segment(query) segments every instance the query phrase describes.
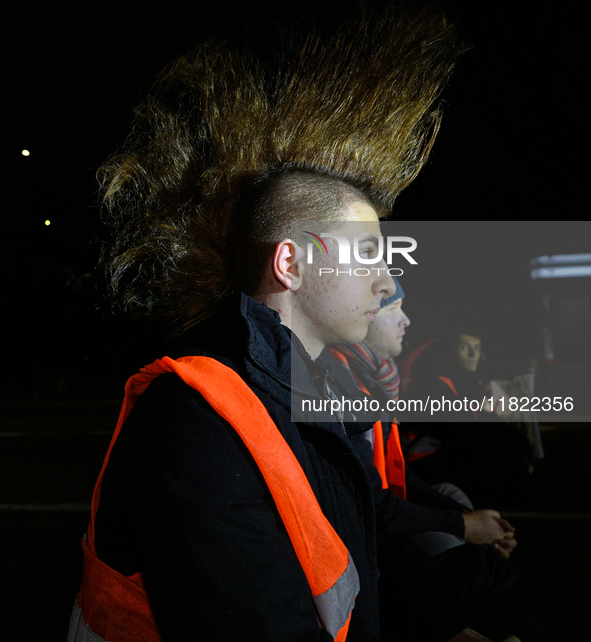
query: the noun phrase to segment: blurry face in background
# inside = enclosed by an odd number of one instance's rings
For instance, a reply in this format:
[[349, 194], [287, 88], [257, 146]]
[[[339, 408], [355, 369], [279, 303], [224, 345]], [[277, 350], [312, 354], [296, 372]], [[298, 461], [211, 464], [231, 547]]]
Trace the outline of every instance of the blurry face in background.
[[365, 342], [376, 354], [384, 359], [394, 358], [400, 355], [402, 348], [402, 343], [406, 328], [411, 322], [402, 309], [402, 304], [403, 298], [398, 300], [383, 307], [376, 316], [376, 320], [369, 328], [368, 334]]
[[456, 364], [464, 370], [471, 372], [475, 372], [477, 369], [481, 354], [481, 339], [467, 334], [459, 334], [455, 353], [456, 357]]

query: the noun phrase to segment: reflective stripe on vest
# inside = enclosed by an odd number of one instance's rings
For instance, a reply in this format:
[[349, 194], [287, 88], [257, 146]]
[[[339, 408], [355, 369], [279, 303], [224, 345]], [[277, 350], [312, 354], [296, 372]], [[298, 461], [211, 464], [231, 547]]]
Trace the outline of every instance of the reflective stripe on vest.
[[321, 624], [337, 642], [344, 642], [359, 586], [358, 574], [347, 549], [324, 515], [299, 463], [262, 403], [237, 373], [214, 359], [207, 357], [185, 357], [175, 360], [165, 357], [144, 368], [128, 380], [119, 420], [93, 493], [90, 522], [83, 546], [84, 554], [84, 570], [82, 583], [73, 615], [68, 642], [98, 642], [103, 639], [112, 642], [160, 642], [140, 573], [127, 577], [116, 572], [97, 558], [94, 542], [94, 523], [100, 500], [102, 480], [114, 444], [135, 401], [156, 377], [166, 372], [173, 372], [201, 394], [214, 410], [230, 423], [242, 439], [260, 470], [268, 486], [309, 584]]

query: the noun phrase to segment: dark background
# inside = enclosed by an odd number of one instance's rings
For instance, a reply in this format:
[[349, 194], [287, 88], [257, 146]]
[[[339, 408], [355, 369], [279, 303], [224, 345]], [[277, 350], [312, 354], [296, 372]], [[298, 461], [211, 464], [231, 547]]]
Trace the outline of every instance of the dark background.
[[[521, 362], [537, 359], [539, 381], [550, 376], [557, 379], [569, 376], [588, 380], [591, 367], [591, 276], [554, 279], [532, 279], [531, 258], [571, 251], [581, 253], [591, 247], [591, 225], [590, 221], [502, 220], [440, 220], [434, 221], [398, 220], [383, 224], [383, 234], [408, 236], [417, 240], [417, 248], [411, 255], [418, 264], [412, 265], [399, 254], [392, 264], [405, 273], [399, 278], [405, 294], [403, 308], [411, 322], [405, 341], [403, 357], [412, 349], [452, 328], [480, 336], [490, 369], [488, 378], [508, 378], [519, 371]], [[545, 315], [552, 339], [554, 351], [551, 376], [543, 348], [543, 326]], [[544, 313], [544, 294], [549, 294], [549, 314]]]
[[[274, 43], [270, 23], [305, 23], [313, 16], [326, 24], [337, 18], [342, 3], [326, 2], [179, 3], [172, 0], [166, 3], [13, 3], [2, 8], [2, 182], [0, 252], [4, 359], [0, 398], [3, 439], [0, 466], [0, 639], [12, 642], [65, 639], [69, 609], [80, 579], [79, 539], [87, 521], [86, 507], [116, 416], [123, 380], [132, 373], [147, 337], [136, 327], [108, 317], [95, 271], [102, 236], [94, 175], [102, 161], [124, 143], [134, 105], [145, 95], [157, 70], [207, 35], [244, 39], [265, 52]], [[490, 343], [507, 362], [516, 350], [541, 358], [541, 289], [529, 280], [529, 260], [539, 255], [591, 251], [589, 225], [565, 223], [587, 216], [587, 96], [587, 12], [580, 2], [450, 1], [442, 2], [473, 50], [461, 62], [443, 96], [446, 104], [442, 128], [426, 168], [396, 202], [396, 217], [402, 221], [447, 220], [445, 245], [426, 228], [416, 230], [421, 261], [434, 264], [430, 275], [415, 278], [409, 270], [405, 307], [412, 319], [411, 343], [428, 334], [441, 318], [476, 311], [488, 326]], [[513, 508], [520, 544], [514, 560], [540, 603], [556, 640], [588, 640], [589, 538], [588, 424], [552, 424], [543, 433], [547, 457], [540, 466], [530, 498]], [[527, 221], [511, 227], [491, 227], [479, 239], [461, 220]]]
[[[94, 173], [102, 161], [124, 143], [133, 107], [146, 94], [157, 70], [203, 38], [212, 35], [247, 41], [257, 50], [267, 54], [274, 42], [272, 24], [330, 23], [347, 11], [340, 2], [299, 2], [285, 6], [270, 2], [145, 5], [138, 3], [91, 3], [65, 8], [54, 4], [21, 2], [3, 10], [4, 71], [3, 222], [0, 251], [6, 352], [24, 378], [33, 371], [38, 378], [70, 376], [79, 381], [121, 357], [122, 325], [113, 325], [98, 291], [94, 271], [102, 238]], [[510, 337], [515, 319], [527, 314], [536, 319], [539, 296], [533, 297], [528, 275], [528, 259], [543, 254], [590, 251], [590, 228], [565, 226], [564, 221], [585, 217], [583, 150], [586, 118], [583, 91], [587, 70], [582, 7], [575, 2], [443, 2], [473, 50], [464, 57], [444, 94], [445, 112], [442, 128], [430, 160], [420, 177], [397, 199], [396, 217], [403, 220], [534, 220], [510, 234], [498, 228], [482, 239], [473, 238], [458, 225], [449, 228], [447, 259], [430, 284], [424, 279], [408, 301], [417, 329], [429, 310], [448, 312], [468, 303]], [[534, 222], [547, 218], [559, 222], [543, 228]], [[3, 388], [14, 387], [17, 380], [14, 370]], [[30, 149], [30, 157], [21, 156], [21, 149]]]

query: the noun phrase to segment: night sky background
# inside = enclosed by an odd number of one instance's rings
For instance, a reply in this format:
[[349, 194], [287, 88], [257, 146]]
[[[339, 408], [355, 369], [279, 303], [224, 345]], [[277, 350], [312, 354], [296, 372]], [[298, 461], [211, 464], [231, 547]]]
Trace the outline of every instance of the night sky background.
[[[101, 162], [124, 143], [133, 107], [142, 99], [159, 69], [208, 35], [247, 40], [260, 50], [273, 45], [270, 24], [334, 20], [341, 2], [297, 2], [284, 7], [275, 3], [180, 3], [173, 0], [166, 3], [83, 3], [66, 5], [19, 2], [3, 8], [3, 100], [1, 277], [4, 351], [10, 363], [2, 391], [10, 395], [42, 380], [69, 379], [73, 385], [92, 373], [117, 372], [117, 377], [130, 375], [120, 356], [130, 341], [130, 330], [108, 319], [94, 272], [102, 235], [98, 213], [95, 173]], [[472, 49], [459, 65], [443, 97], [446, 103], [442, 128], [427, 167], [396, 203], [396, 217], [403, 221], [461, 220], [526, 221], [508, 226], [488, 226], [485, 236], [456, 222], [444, 228], [445, 243], [425, 227], [416, 240], [432, 273], [408, 281], [406, 308], [420, 337], [440, 315], [461, 314], [465, 307], [478, 311], [491, 328], [491, 340], [512, 351], [517, 344], [530, 353], [540, 350], [540, 293], [529, 280], [529, 259], [545, 254], [591, 251], [590, 223], [567, 223], [588, 215], [587, 114], [588, 42], [586, 9], [581, 2], [453, 1], [442, 2]], [[547, 218], [557, 223], [536, 225]]]

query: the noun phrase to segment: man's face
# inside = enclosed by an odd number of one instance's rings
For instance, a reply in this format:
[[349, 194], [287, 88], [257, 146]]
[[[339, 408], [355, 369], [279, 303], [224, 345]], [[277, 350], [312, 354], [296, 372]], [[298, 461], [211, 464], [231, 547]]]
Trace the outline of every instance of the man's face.
[[402, 309], [402, 299], [399, 299], [394, 302], [384, 306], [376, 316], [376, 320], [369, 328], [367, 337], [365, 342], [376, 354], [384, 359], [394, 358], [400, 355], [402, 348], [402, 343], [406, 327], [410, 326], [410, 321]]
[[470, 372], [475, 372], [478, 366], [481, 354], [481, 340], [480, 338], [465, 334], [459, 334], [455, 352], [456, 358], [456, 364], [461, 368]]
[[[301, 286], [292, 293], [292, 328], [314, 358], [328, 344], [343, 342], [355, 343], [365, 340], [369, 325], [374, 322], [379, 311], [382, 298], [392, 295], [395, 287], [392, 279], [387, 273], [387, 264], [382, 260], [372, 265], [364, 265], [356, 260], [351, 250], [351, 264], [339, 264], [338, 244], [334, 238], [324, 238], [328, 253], [316, 254], [312, 264], [302, 263], [303, 274]], [[352, 249], [355, 236], [359, 239], [359, 256], [366, 259], [377, 256], [378, 248], [377, 240], [381, 235], [377, 213], [368, 203], [356, 202], [344, 208], [342, 220], [329, 227], [331, 233], [344, 235], [349, 241]], [[357, 268], [359, 276], [353, 273]], [[351, 270], [351, 275], [344, 273]]]

